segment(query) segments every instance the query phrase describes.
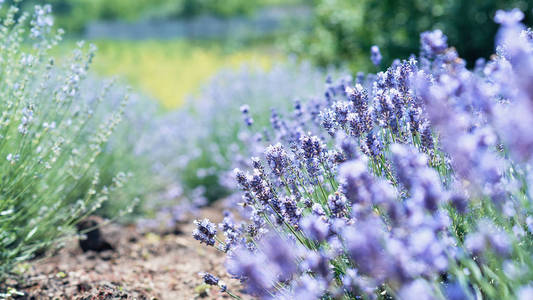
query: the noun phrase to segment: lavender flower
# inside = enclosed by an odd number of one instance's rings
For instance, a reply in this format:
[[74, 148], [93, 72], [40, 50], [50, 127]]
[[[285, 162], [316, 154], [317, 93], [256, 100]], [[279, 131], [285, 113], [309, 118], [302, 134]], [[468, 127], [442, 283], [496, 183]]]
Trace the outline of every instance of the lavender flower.
[[207, 219], [203, 219], [202, 221], [195, 220], [194, 223], [197, 227], [194, 231], [193, 233], [193, 237], [200, 242], [210, 246], [214, 246], [215, 242], [215, 236], [217, 231], [215, 225], [212, 223]]
[[323, 152], [323, 147], [322, 143], [318, 137], [314, 136], [304, 136], [300, 138], [300, 139], [303, 155], [306, 159], [319, 158], [320, 158]]
[[363, 152], [369, 156], [374, 157], [381, 155], [382, 151], [382, 146], [380, 141], [374, 133], [370, 132], [366, 134], [365, 142], [361, 147]]
[[516, 8], [510, 11], [506, 11], [498, 10], [496, 13], [494, 18], [495, 22], [501, 24], [505, 26], [511, 26], [516, 24], [520, 22], [524, 17], [524, 13], [520, 10]]
[[336, 130], [337, 124], [335, 120], [335, 115], [333, 111], [332, 110], [328, 110], [326, 111], [321, 111], [319, 115], [320, 121], [321, 126], [332, 136], [334, 136]]
[[425, 32], [421, 34], [421, 43], [422, 51], [431, 57], [432, 56], [442, 53], [447, 47], [447, 38], [442, 31], [437, 29], [437, 30]]
[[299, 208], [297, 203], [295, 197], [291, 196], [293, 197], [287, 197], [283, 198], [281, 206], [282, 206], [282, 213], [286, 221], [290, 224], [294, 226], [298, 226], [301, 218], [302, 210]]
[[333, 110], [335, 113], [335, 119], [337, 123], [341, 126], [345, 125], [347, 121], [347, 116], [349, 112], [350, 108], [350, 104], [347, 102], [335, 102], [333, 106]]
[[379, 66], [380, 62], [381, 64], [382, 56], [378, 46], [374, 45], [375, 46], [372, 46], [370, 51], [371, 53], [371, 58], [372, 62], [375, 66]]
[[335, 192], [335, 193], [329, 196], [328, 199], [328, 205], [332, 216], [339, 218], [346, 216], [347, 212], [347, 205], [346, 207], [347, 202], [345, 196], [337, 192]]
[[235, 177], [237, 182], [243, 190], [248, 190], [250, 186], [249, 187], [249, 182], [247, 176], [242, 171], [237, 168], [234, 170]]
[[203, 279], [205, 284], [212, 285], [213, 285], [217, 286], [219, 282], [219, 278], [209, 273], [201, 273], [200, 276], [202, 276]]
[[533, 296], [533, 287], [531, 286], [524, 286], [520, 288], [518, 292], [518, 297], [516, 297], [520, 300], [524, 300], [531, 299]]
[[436, 299], [435, 294], [432, 290], [431, 286], [427, 282], [422, 279], [417, 279], [411, 283], [404, 286], [401, 290], [399, 294], [399, 299], [412, 299], [415, 297], [420, 300], [432, 300]]
[[378, 279], [383, 279], [387, 274], [389, 267], [391, 267], [390, 261], [383, 246], [384, 240], [385, 237], [380, 225], [374, 221], [368, 221], [357, 226], [357, 229], [353, 226], [346, 228], [342, 234], [349, 257], [355, 262], [358, 269], [362, 273], [370, 275], [374, 278]]
[[356, 160], [354, 161], [350, 161], [343, 164], [340, 169], [339, 174], [341, 185], [341, 191], [351, 203], [368, 204], [372, 202], [372, 198], [371, 189], [372, 191], [373, 178], [368, 172], [367, 168], [363, 160]]
[[287, 153], [281, 144], [277, 143], [276, 145], [270, 145], [265, 151], [265, 157], [268, 164], [276, 176], [281, 176], [285, 174], [289, 165], [289, 158]]
[[250, 109], [248, 105], [242, 105], [240, 108], [240, 110], [243, 116], [245, 124], [249, 127], [253, 125], [253, 118], [250, 116], [249, 111]]
[[282, 291], [275, 295], [276, 299], [288, 300], [293, 299], [314, 299], [318, 298], [323, 295], [325, 291], [327, 286], [327, 282], [320, 278], [314, 278], [308, 275], [304, 275], [300, 280], [294, 283], [288, 291]]
[[300, 227], [305, 234], [310, 238], [320, 243], [326, 239], [329, 230], [328, 223], [324, 222], [322, 218], [314, 216], [308, 216], [303, 218], [300, 223]]

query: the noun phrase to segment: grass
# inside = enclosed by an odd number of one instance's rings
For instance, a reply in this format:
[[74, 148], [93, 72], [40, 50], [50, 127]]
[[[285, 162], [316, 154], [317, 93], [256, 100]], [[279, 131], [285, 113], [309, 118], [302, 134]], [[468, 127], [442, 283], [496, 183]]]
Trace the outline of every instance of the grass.
[[[222, 68], [237, 68], [244, 63], [252, 63], [266, 69], [270, 68], [273, 62], [282, 56], [268, 47], [257, 46], [243, 47], [232, 47], [214, 42], [182, 40], [156, 41], [125, 41], [99, 40], [90, 42], [98, 46], [98, 50], [93, 65], [93, 71], [102, 76], [118, 76], [124, 79], [135, 88], [158, 100], [166, 108], [170, 109], [180, 107], [184, 102], [187, 96], [195, 93], [202, 84]], [[73, 43], [67, 43], [65, 47], [71, 47]]]

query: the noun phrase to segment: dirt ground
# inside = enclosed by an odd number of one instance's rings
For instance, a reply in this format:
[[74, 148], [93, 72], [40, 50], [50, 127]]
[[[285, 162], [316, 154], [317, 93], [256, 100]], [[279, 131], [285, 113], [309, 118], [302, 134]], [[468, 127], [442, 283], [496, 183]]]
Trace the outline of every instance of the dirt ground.
[[[28, 271], [24, 272], [22, 278], [8, 280], [0, 286], [5, 291], [11, 287], [21, 294], [14, 299], [187, 299], [226, 299], [230, 298], [227, 294], [219, 292], [217, 287], [206, 288], [198, 273], [206, 271], [220, 277], [227, 284], [230, 291], [241, 296], [239, 281], [228, 277], [224, 269], [224, 254], [211, 247], [202, 246], [190, 236], [194, 225], [190, 221], [177, 228], [183, 233], [155, 234], [139, 234], [134, 226], [128, 227], [111, 224], [102, 228], [103, 236], [115, 247], [114, 251], [108, 250], [102, 252], [82, 251], [77, 240], [70, 241], [67, 246], [52, 256], [38, 261], [30, 262]], [[212, 208], [202, 210], [202, 217], [206, 216], [217, 222], [220, 218], [220, 211]]]

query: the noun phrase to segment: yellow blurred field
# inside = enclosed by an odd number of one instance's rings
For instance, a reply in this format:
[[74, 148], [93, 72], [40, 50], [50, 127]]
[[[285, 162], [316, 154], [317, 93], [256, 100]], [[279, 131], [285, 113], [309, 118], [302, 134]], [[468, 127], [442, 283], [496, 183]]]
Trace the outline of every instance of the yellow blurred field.
[[184, 101], [187, 95], [194, 93], [202, 83], [216, 73], [219, 69], [229, 67], [237, 67], [245, 63], [253, 63], [264, 68], [268, 68], [274, 60], [279, 59], [279, 55], [270, 49], [258, 48], [241, 48], [237, 50], [228, 50], [215, 43], [193, 43], [183, 40], [167, 41], [91, 41], [99, 47], [92, 69], [102, 76], [112, 76], [116, 75], [127, 80], [128, 83], [160, 101], [167, 108], [179, 107]]

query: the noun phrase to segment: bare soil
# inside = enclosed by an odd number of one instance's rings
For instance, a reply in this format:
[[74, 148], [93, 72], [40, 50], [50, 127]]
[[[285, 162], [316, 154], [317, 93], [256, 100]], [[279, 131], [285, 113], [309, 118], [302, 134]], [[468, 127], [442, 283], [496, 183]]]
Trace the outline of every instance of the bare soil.
[[[83, 252], [75, 238], [65, 247], [52, 256], [41, 260], [30, 262], [28, 270], [20, 277], [10, 279], [0, 285], [0, 292], [12, 288], [21, 293], [15, 299], [187, 299], [229, 299], [228, 295], [220, 292], [217, 287], [206, 288], [198, 272], [209, 272], [221, 278], [232, 292], [240, 295], [241, 286], [239, 281], [228, 277], [224, 269], [224, 254], [211, 247], [202, 246], [190, 236], [194, 225], [190, 221], [177, 227], [179, 233], [140, 234], [134, 226], [108, 225], [101, 229], [103, 237], [113, 246], [114, 250], [107, 250], [100, 252], [89, 251]], [[215, 208], [206, 208], [201, 213], [202, 217], [208, 217], [215, 221], [220, 219], [220, 211]]]

